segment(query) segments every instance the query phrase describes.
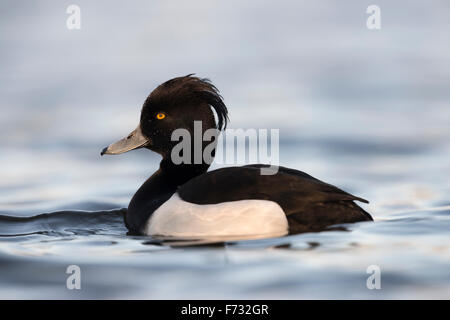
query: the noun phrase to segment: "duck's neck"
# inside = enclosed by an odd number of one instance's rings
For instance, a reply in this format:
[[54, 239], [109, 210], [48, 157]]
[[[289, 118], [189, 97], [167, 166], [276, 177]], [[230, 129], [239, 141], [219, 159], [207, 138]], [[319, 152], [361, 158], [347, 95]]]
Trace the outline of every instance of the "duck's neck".
[[197, 176], [206, 172], [210, 165], [205, 163], [199, 164], [184, 164], [176, 165], [170, 160], [163, 159], [160, 163], [160, 168], [150, 177], [146, 181], [138, 190], [130, 202], [130, 207], [137, 202], [141, 204], [144, 202], [150, 201], [155, 198], [164, 194], [174, 193], [179, 186]]
[[128, 228], [132, 232], [140, 233], [140, 229], [151, 214], [155, 210], [163, 203], [170, 198], [179, 186], [197, 176], [206, 172], [210, 165], [205, 163], [199, 164], [184, 164], [176, 165], [169, 159], [163, 159], [160, 164], [160, 168], [142, 185], [134, 195], [129, 204], [125, 221]]
[[160, 170], [159, 170], [164, 177], [165, 181], [171, 185], [177, 187], [181, 185], [195, 177], [204, 173], [207, 171], [210, 165], [205, 163], [197, 164], [182, 164], [176, 165], [169, 159], [163, 159], [160, 163]]

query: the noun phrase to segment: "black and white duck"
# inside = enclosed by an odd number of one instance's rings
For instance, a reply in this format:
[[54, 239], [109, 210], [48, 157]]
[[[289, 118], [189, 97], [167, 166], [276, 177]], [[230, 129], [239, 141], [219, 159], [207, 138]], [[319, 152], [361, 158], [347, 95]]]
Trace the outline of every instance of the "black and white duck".
[[[333, 225], [373, 220], [370, 215], [353, 201], [368, 202], [363, 199], [352, 195], [334, 186], [321, 181], [301, 171], [280, 166], [276, 174], [270, 175], [262, 175], [260, 170], [267, 165], [259, 164], [222, 168], [208, 172], [210, 161], [193, 161], [177, 164], [171, 159], [172, 151], [179, 142], [171, 138], [174, 130], [182, 128], [194, 136], [194, 121], [201, 121], [202, 134], [209, 129], [225, 130], [228, 119], [228, 111], [216, 87], [208, 80], [189, 75], [172, 79], [158, 86], [146, 99], [142, 109], [139, 126], [125, 138], [104, 148], [100, 154], [120, 154], [134, 149], [145, 148], [156, 152], [162, 156], [159, 169], [148, 178], [131, 199], [124, 219], [130, 234], [186, 238], [227, 236], [234, 237], [265, 236], [269, 237], [304, 232], [322, 231]], [[204, 141], [202, 148], [206, 148], [210, 141]], [[194, 149], [190, 157], [194, 157]]]

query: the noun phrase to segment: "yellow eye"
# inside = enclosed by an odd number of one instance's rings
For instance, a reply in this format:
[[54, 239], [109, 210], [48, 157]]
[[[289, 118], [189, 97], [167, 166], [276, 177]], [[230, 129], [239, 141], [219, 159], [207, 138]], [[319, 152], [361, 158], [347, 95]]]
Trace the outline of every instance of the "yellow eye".
[[164, 113], [158, 113], [156, 116], [157, 119], [160, 120], [164, 119], [166, 116]]

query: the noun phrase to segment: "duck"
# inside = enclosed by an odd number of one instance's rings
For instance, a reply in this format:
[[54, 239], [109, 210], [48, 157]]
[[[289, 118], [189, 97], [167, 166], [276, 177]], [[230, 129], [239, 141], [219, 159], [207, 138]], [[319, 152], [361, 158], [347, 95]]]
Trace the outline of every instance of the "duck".
[[[260, 174], [270, 164], [254, 164], [226, 167], [208, 171], [212, 161], [202, 158], [194, 162], [195, 147], [182, 151], [184, 158], [191, 161], [174, 161], [174, 151], [180, 142], [172, 138], [177, 129], [194, 136], [195, 123], [201, 123], [202, 135], [209, 129], [219, 133], [225, 129], [229, 120], [228, 111], [223, 98], [214, 84], [208, 79], [189, 74], [171, 79], [156, 87], [148, 96], [143, 104], [137, 128], [124, 138], [102, 149], [101, 155], [116, 155], [140, 148], [144, 148], [157, 153], [162, 157], [158, 170], [147, 179], [132, 197], [125, 214], [124, 221], [130, 235], [192, 239], [214, 237], [276, 237], [300, 233], [333, 230], [334, 226], [364, 221], [373, 221], [372, 216], [355, 202], [369, 203], [364, 199], [353, 195], [298, 170], [278, 166], [275, 174]], [[200, 151], [204, 151], [212, 143], [203, 140]], [[211, 154], [214, 159], [215, 144]], [[211, 140], [217, 141], [217, 133]]]

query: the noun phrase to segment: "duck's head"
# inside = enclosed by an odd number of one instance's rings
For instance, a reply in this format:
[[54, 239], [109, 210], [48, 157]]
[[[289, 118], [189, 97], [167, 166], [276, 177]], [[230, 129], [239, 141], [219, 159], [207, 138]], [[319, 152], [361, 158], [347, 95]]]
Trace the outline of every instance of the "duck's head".
[[[193, 145], [194, 133], [194, 121], [201, 121], [202, 134], [209, 129], [216, 129], [221, 130], [225, 128], [228, 119], [227, 114], [227, 109], [216, 87], [207, 79], [201, 79], [188, 74], [187, 76], [174, 78], [160, 85], [147, 97], [142, 108], [140, 122], [136, 129], [126, 137], [110, 145], [102, 150], [101, 154], [119, 154], [143, 147], [159, 153], [165, 158], [169, 157], [173, 148], [180, 141], [172, 141], [172, 133], [179, 128], [189, 131]], [[214, 118], [213, 109], [217, 116], [217, 124]]]

